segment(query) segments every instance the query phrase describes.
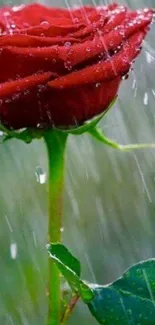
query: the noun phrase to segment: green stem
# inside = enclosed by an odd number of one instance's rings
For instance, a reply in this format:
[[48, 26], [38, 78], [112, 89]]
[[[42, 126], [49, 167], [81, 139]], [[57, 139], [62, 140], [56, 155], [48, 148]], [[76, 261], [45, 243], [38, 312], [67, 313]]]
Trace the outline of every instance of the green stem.
[[61, 325], [65, 325], [70, 316], [71, 315], [74, 308], [78, 302], [80, 298], [78, 295], [74, 295], [69, 302], [69, 304], [67, 306], [63, 316], [62, 317], [60, 325], [61, 323]]
[[[56, 243], [61, 241], [61, 229], [62, 225], [61, 221], [62, 217], [62, 199], [63, 193], [64, 171], [64, 156], [67, 138], [67, 134], [63, 133], [53, 130], [49, 130], [45, 133], [44, 138], [47, 148], [48, 153], [49, 169], [49, 212], [48, 235], [48, 242]], [[49, 280], [48, 293], [49, 299], [48, 320], [47, 325], [59, 325], [60, 323], [61, 294], [60, 291], [60, 277], [59, 272], [57, 267], [51, 259], [49, 259]]]

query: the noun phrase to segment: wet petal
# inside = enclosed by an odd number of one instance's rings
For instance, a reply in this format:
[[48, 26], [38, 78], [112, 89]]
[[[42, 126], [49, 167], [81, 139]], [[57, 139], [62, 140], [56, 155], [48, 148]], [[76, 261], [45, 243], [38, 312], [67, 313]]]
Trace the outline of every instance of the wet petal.
[[[12, 55], [17, 55], [19, 62], [25, 57], [25, 65], [29, 65], [29, 61], [34, 61], [34, 64], [38, 59], [40, 63], [44, 64], [45, 58], [47, 62], [51, 62], [55, 59], [55, 65], [62, 63], [67, 66], [68, 61], [71, 69], [78, 64], [96, 57], [102, 53], [101, 55], [108, 54], [108, 51], [114, 50], [118, 48], [122, 43], [123, 39], [131, 36], [131, 35], [139, 30], [144, 30], [145, 27], [150, 23], [152, 16], [150, 16], [150, 12], [146, 13], [140, 14], [134, 19], [124, 24], [119, 26], [119, 28], [113, 30], [109, 33], [105, 34], [103, 37], [97, 34], [92, 41], [85, 41], [84, 43], [73, 45], [71, 47], [71, 43], [67, 42], [65, 43], [69, 46], [54, 46], [44, 47], [45, 38], [30, 39], [31, 43], [38, 42], [42, 43], [42, 48], [34, 47], [23, 47], [25, 48], [17, 47], [10, 47], [6, 48], [10, 53], [10, 60]], [[25, 35], [25, 40], [23, 36], [23, 42], [29, 43]], [[5, 38], [0, 39], [0, 44], [5, 41]], [[26, 43], [20, 45], [20, 38], [19, 40], [19, 45], [26, 46]]]
[[59, 54], [59, 58], [65, 61], [69, 61], [72, 67], [82, 62], [92, 59], [98, 55], [102, 55], [107, 54], [108, 56], [108, 51], [114, 50], [118, 48], [122, 43], [124, 39], [130, 37], [134, 33], [140, 30], [144, 30], [147, 25], [149, 25], [152, 17], [149, 12], [147, 13], [139, 14], [135, 19], [128, 22], [120, 25], [119, 28], [114, 29], [110, 33], [106, 33], [104, 37], [98, 32], [92, 41], [91, 40], [80, 44], [74, 45], [69, 49], [63, 48], [58, 47], [57, 50]]
[[[43, 60], [43, 57], [37, 59], [32, 55], [31, 57], [31, 51], [29, 56], [17, 54], [12, 52], [12, 47], [8, 48], [5, 48], [1, 49], [0, 56], [0, 83], [11, 80], [19, 78], [23, 78], [29, 75], [41, 72], [46, 72], [50, 71], [53, 73], [58, 73], [59, 75], [58, 71], [61, 71], [62, 67], [54, 60], [48, 61], [45, 56]], [[21, 50], [25, 50], [25, 48], [21, 48]], [[6, 66], [7, 64], [7, 68], [6, 70]]]
[[117, 9], [113, 10], [112, 14], [110, 14], [110, 17], [108, 21], [104, 27], [103, 30], [104, 33], [108, 33], [109, 32], [117, 26], [119, 26], [122, 22], [126, 16], [127, 11], [126, 7], [122, 6], [118, 7]]
[[3, 101], [0, 107], [1, 122], [16, 129], [26, 127], [37, 127], [38, 125], [43, 127], [56, 125], [61, 127], [74, 126], [74, 127], [95, 115], [99, 114], [105, 110], [111, 102], [117, 93], [120, 82], [120, 77], [114, 78], [114, 80], [99, 84], [86, 85], [82, 87], [73, 88], [71, 93], [69, 89], [61, 90], [53, 89], [53, 91], [43, 88], [39, 93], [37, 89], [30, 90], [32, 91], [20, 93], [19, 97], [15, 96], [9, 100]]
[[54, 80], [49, 82], [48, 85], [55, 88], [68, 88], [89, 83], [105, 81], [114, 78], [118, 75], [122, 75], [126, 73], [129, 69], [134, 59], [140, 51], [140, 47], [144, 38], [145, 34], [144, 32], [139, 32], [130, 37], [129, 40], [125, 41], [123, 46], [121, 50], [116, 54], [108, 60], [99, 62], [95, 65], [89, 66], [79, 71], [71, 73], [63, 77]]
[[69, 37], [42, 37], [29, 35], [15, 34], [13, 35], [8, 35], [0, 37], [0, 46], [6, 46], [25, 47], [34, 47], [41, 46], [39, 47], [47, 46], [63, 44], [67, 42], [68, 42], [71, 44], [76, 43], [80, 43], [80, 40], [75, 39], [77, 38]]
[[97, 30], [103, 28], [104, 24], [106, 20], [107, 16], [104, 16], [106, 17], [100, 19], [100, 20], [95, 23], [89, 25], [82, 29], [81, 29], [76, 32], [71, 34], [73, 38], [74, 37], [79, 38], [83, 38], [83, 37], [88, 35], [89, 34], [97, 32]]
[[40, 24], [40, 25], [32, 27], [26, 29], [20, 30], [20, 33], [27, 34], [27, 35], [46, 36], [51, 37], [64, 36], [77, 30], [78, 30], [84, 26], [83, 24], [78, 24], [62, 25], [58, 25], [48, 24], [50, 23], [45, 21]]
[[80, 123], [105, 110], [116, 95], [123, 75], [127, 73], [134, 59], [140, 51], [140, 47], [148, 29], [153, 14], [152, 10], [131, 11], [125, 7], [115, 4], [104, 6], [86, 6], [75, 9], [69, 9], [50, 8], [37, 4], [24, 5], [11, 8], [6, 7], [0, 10], [0, 26], [1, 30], [0, 43], [0, 118], [3, 123], [14, 128], [33, 126], [37, 127], [38, 123], [44, 126], [47, 125], [68, 126]]
[[17, 92], [21, 92], [25, 90], [28, 90], [39, 85], [45, 84], [53, 75], [53, 77], [57, 76], [51, 73], [52, 72], [49, 72], [45, 73], [28, 76], [26, 78], [18, 79], [14, 81], [11, 81], [0, 84], [0, 99], [1, 99]]
[[[12, 15], [14, 18], [19, 17], [20, 17], [21, 20], [26, 22], [31, 26], [39, 24], [40, 22], [46, 20], [46, 17], [65, 18], [71, 19], [70, 13], [67, 9], [50, 7], [45, 6], [38, 3], [34, 3], [34, 4], [25, 5], [15, 6], [12, 9]], [[35, 12], [35, 16], [34, 14]]]

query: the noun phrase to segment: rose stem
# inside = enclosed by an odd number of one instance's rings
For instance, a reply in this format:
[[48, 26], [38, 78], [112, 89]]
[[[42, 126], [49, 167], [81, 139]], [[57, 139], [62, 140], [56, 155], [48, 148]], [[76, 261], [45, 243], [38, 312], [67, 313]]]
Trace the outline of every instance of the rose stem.
[[[53, 130], [49, 130], [45, 132], [44, 137], [48, 153], [49, 171], [49, 210], [48, 233], [48, 242], [56, 243], [61, 241], [61, 231], [62, 223], [61, 225], [62, 217], [62, 198], [63, 194], [64, 172], [64, 156], [67, 138], [67, 134]], [[50, 257], [49, 260], [49, 280], [48, 293], [49, 301], [48, 316], [48, 320], [47, 325], [60, 325], [61, 294], [60, 289], [60, 275], [57, 267], [54, 263]]]

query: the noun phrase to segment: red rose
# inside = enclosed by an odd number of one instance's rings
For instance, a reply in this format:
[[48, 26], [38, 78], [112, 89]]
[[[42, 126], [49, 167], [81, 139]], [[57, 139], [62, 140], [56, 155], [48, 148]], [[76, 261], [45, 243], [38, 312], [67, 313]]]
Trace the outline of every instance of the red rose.
[[0, 42], [0, 121], [8, 127], [16, 128], [45, 126], [69, 126], [82, 123], [105, 110], [116, 95], [123, 75], [128, 72], [133, 61], [140, 51], [142, 43], [153, 17], [153, 10], [148, 9], [132, 11], [123, 6], [115, 4], [101, 7], [83, 7], [75, 10], [69, 10], [58, 8], [48, 8], [38, 4], [10, 8], [6, 7], [0, 8], [0, 25], [1, 29]]

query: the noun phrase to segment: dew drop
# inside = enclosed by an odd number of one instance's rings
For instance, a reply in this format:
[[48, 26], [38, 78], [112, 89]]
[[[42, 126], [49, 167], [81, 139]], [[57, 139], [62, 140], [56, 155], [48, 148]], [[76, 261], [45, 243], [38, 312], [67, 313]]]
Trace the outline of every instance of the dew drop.
[[72, 65], [70, 61], [65, 61], [64, 66], [68, 71], [71, 71], [72, 69]]
[[68, 48], [72, 47], [71, 46], [71, 42], [65, 42], [64, 46]]
[[17, 248], [17, 244], [16, 243], [12, 243], [10, 246], [10, 254], [12, 259], [15, 260], [17, 256], [18, 249]]
[[16, 27], [16, 25], [15, 24], [11, 24], [10, 28], [11, 26], [11, 29], [15, 29]]
[[80, 18], [76, 17], [73, 19], [73, 23], [79, 23], [79, 19]]
[[37, 166], [36, 169], [35, 174], [37, 182], [41, 184], [45, 184], [46, 182], [46, 174], [40, 166]]
[[[104, 54], [105, 53], [101, 52], [98, 57], [99, 59], [103, 59], [104, 55]], [[107, 54], [108, 54], [108, 53], [107, 52]]]
[[45, 88], [45, 85], [40, 85], [37, 87], [38, 91], [38, 92], [42, 92]]
[[144, 13], [148, 13], [149, 11], [149, 9], [148, 8], [144, 8], [143, 11]]
[[49, 27], [49, 22], [47, 21], [42, 21], [40, 24], [40, 26], [45, 27]]
[[99, 88], [101, 85], [101, 83], [96, 83], [95, 87], [96, 85], [96, 88]]
[[129, 73], [128, 73], [122, 76], [123, 81], [124, 80], [127, 80], [129, 77]]

